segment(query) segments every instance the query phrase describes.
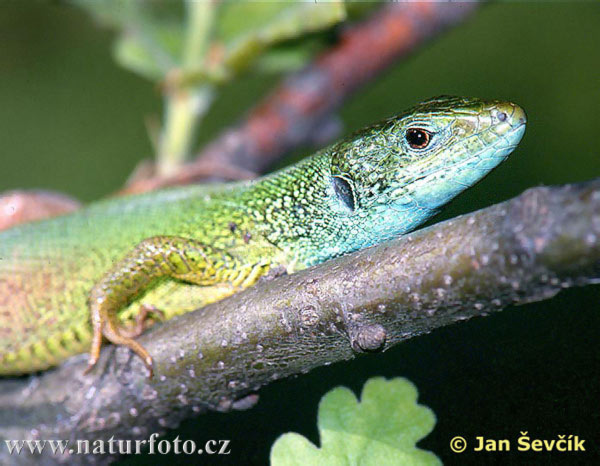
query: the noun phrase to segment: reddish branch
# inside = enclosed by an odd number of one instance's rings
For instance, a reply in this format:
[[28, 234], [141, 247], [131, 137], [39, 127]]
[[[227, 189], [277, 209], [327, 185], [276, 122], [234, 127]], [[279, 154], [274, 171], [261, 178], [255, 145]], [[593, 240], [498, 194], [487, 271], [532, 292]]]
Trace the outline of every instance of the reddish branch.
[[[169, 178], [160, 178], [145, 174], [136, 175], [122, 193], [144, 192], [167, 186], [186, 184], [206, 178], [235, 179], [251, 178], [269, 167], [280, 157], [297, 147], [315, 139], [316, 134], [323, 135], [324, 129], [331, 128], [332, 114], [352, 93], [376, 77], [391, 65], [446, 29], [461, 22], [477, 7], [477, 3], [410, 2], [389, 4], [376, 11], [370, 18], [346, 28], [341, 34], [339, 42], [304, 69], [288, 77], [270, 94], [238, 125], [227, 130], [204, 149], [194, 161], [182, 167], [178, 174]], [[0, 198], [0, 202], [10, 206], [0, 212], [0, 229], [35, 219], [53, 216], [73, 210], [76, 206], [63, 204], [54, 194], [46, 197], [36, 192], [21, 192], [16, 199], [12, 192]]]
[[325, 52], [306, 68], [288, 77], [238, 125], [227, 130], [201, 152], [195, 161], [184, 166], [176, 176], [168, 178], [150, 178], [134, 180], [124, 191], [129, 193], [147, 191], [174, 184], [185, 184], [205, 178], [216, 177], [228, 179], [249, 177], [266, 169], [287, 152], [313, 139], [331, 119], [332, 113], [357, 89], [372, 80], [391, 65], [446, 29], [461, 22], [477, 7], [477, 3], [410, 2], [389, 4], [376, 11], [371, 17], [344, 30], [337, 44]]
[[0, 194], [0, 230], [6, 229], [21, 223], [29, 222], [70, 212], [80, 208], [81, 204], [75, 200], [59, 193], [38, 190], [30, 191], [15, 190]]

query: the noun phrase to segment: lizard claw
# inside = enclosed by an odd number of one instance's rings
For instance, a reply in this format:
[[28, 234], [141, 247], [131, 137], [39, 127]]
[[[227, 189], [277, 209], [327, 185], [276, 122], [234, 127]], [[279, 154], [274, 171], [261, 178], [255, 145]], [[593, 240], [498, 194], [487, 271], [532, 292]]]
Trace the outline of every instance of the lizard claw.
[[153, 362], [152, 357], [148, 355], [144, 360], [145, 367], [147, 368], [148, 372], [148, 379], [152, 379], [153, 375]]
[[85, 375], [89, 374], [94, 367], [95, 367], [96, 361], [92, 361], [90, 360], [86, 368], [83, 372], [84, 376]]

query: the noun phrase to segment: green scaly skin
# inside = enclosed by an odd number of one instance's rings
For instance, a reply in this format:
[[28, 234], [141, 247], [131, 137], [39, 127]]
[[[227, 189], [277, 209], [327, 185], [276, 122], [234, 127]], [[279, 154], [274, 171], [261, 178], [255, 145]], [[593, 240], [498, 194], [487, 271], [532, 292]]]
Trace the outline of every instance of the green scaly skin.
[[[92, 349], [91, 365], [96, 362], [102, 335], [115, 344], [125, 344], [142, 356], [150, 368], [152, 358], [130, 337], [136, 333], [131, 325], [143, 306], [161, 309], [166, 319], [220, 299], [250, 285], [272, 268], [285, 269], [289, 273], [412, 231], [463, 190], [475, 184], [510, 154], [523, 136], [526, 116], [520, 106], [507, 102], [441, 96], [356, 133], [293, 166], [254, 181], [213, 186], [191, 186], [98, 202], [73, 214], [20, 226], [0, 233], [0, 375], [26, 373], [52, 367], [71, 355]], [[416, 131], [429, 140], [425, 147], [419, 148], [408, 140]]]

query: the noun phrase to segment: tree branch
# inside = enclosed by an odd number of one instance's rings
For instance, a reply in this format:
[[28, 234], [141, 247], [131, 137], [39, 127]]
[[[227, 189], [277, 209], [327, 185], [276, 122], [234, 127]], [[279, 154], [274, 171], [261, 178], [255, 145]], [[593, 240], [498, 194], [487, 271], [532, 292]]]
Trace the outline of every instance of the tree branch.
[[[314, 140], [316, 134], [323, 135], [323, 128], [335, 128], [333, 112], [358, 89], [371, 81], [399, 59], [405, 57], [447, 29], [465, 20], [479, 3], [410, 2], [389, 4], [376, 11], [371, 17], [346, 29], [337, 44], [317, 58], [312, 64], [285, 79], [282, 83], [251, 111], [244, 121], [224, 133], [201, 151], [195, 162], [183, 165], [175, 176], [135, 178], [122, 192], [130, 193], [147, 191], [170, 185], [187, 184], [206, 178], [234, 179], [251, 176], [264, 171], [283, 155], [300, 146]], [[329, 140], [336, 135], [334, 130], [323, 138]]]
[[[148, 381], [141, 361], [124, 348], [105, 347], [99, 365], [91, 375], [83, 376], [87, 356], [79, 355], [57, 369], [38, 376], [0, 382], [0, 438], [126, 439], [145, 438], [151, 433], [174, 427], [183, 419], [208, 409], [223, 411], [249, 408], [258, 400], [254, 393], [269, 381], [309, 371], [318, 366], [354, 357], [357, 353], [382, 351], [404, 340], [474, 316], [483, 316], [511, 305], [550, 298], [564, 288], [600, 281], [600, 178], [587, 183], [529, 190], [515, 199], [447, 221], [387, 243], [339, 258], [293, 275], [266, 280], [223, 301], [169, 321], [139, 338], [155, 359], [155, 377]], [[108, 462], [108, 457], [77, 457], [69, 460]], [[11, 455], [10, 460], [30, 464], [35, 458]]]
[[[334, 137], [339, 127], [333, 114], [341, 104], [362, 86], [373, 80], [392, 65], [450, 27], [460, 24], [478, 7], [478, 3], [409, 2], [389, 4], [379, 9], [369, 18], [345, 29], [339, 42], [304, 69], [288, 77], [271, 93], [239, 124], [227, 130], [205, 148], [192, 163], [184, 164], [171, 176], [155, 176], [156, 166], [145, 163], [140, 165], [121, 194], [139, 193], [173, 185], [188, 184], [203, 179], [248, 179], [263, 171], [288, 152], [317, 138], [320, 146]], [[31, 191], [0, 193], [0, 229], [5, 229], [27, 221], [42, 219], [75, 210], [77, 202], [64, 196], [64, 202], [55, 207], [57, 196], [53, 194], [44, 195]], [[183, 126], [189, 125], [189, 115], [183, 117]], [[2, 209], [2, 205], [9, 202], [10, 208]]]
[[44, 190], [13, 190], [0, 193], [0, 230], [7, 229], [19, 224], [33, 221], [64, 214], [74, 211], [80, 208], [81, 204], [76, 200], [60, 193]]

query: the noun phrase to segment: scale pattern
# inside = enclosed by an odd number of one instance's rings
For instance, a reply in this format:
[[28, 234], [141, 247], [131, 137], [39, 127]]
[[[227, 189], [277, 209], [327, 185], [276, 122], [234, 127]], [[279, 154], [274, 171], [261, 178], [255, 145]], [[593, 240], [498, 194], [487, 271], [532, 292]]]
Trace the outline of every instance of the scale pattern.
[[[27, 373], [56, 365], [69, 356], [89, 350], [92, 337], [89, 300], [91, 295], [99, 302], [109, 302], [116, 326], [131, 324], [143, 305], [158, 307], [167, 319], [220, 299], [250, 285], [275, 266], [291, 272], [414, 230], [460, 192], [476, 183], [509, 155], [519, 142], [525, 129], [525, 113], [513, 103], [454, 97], [439, 97], [418, 105], [401, 114], [364, 129], [290, 167], [251, 182], [186, 187], [99, 202], [70, 215], [24, 225], [0, 233], [0, 375]], [[427, 147], [413, 148], [406, 135], [409, 129], [425, 130], [430, 137]]]

